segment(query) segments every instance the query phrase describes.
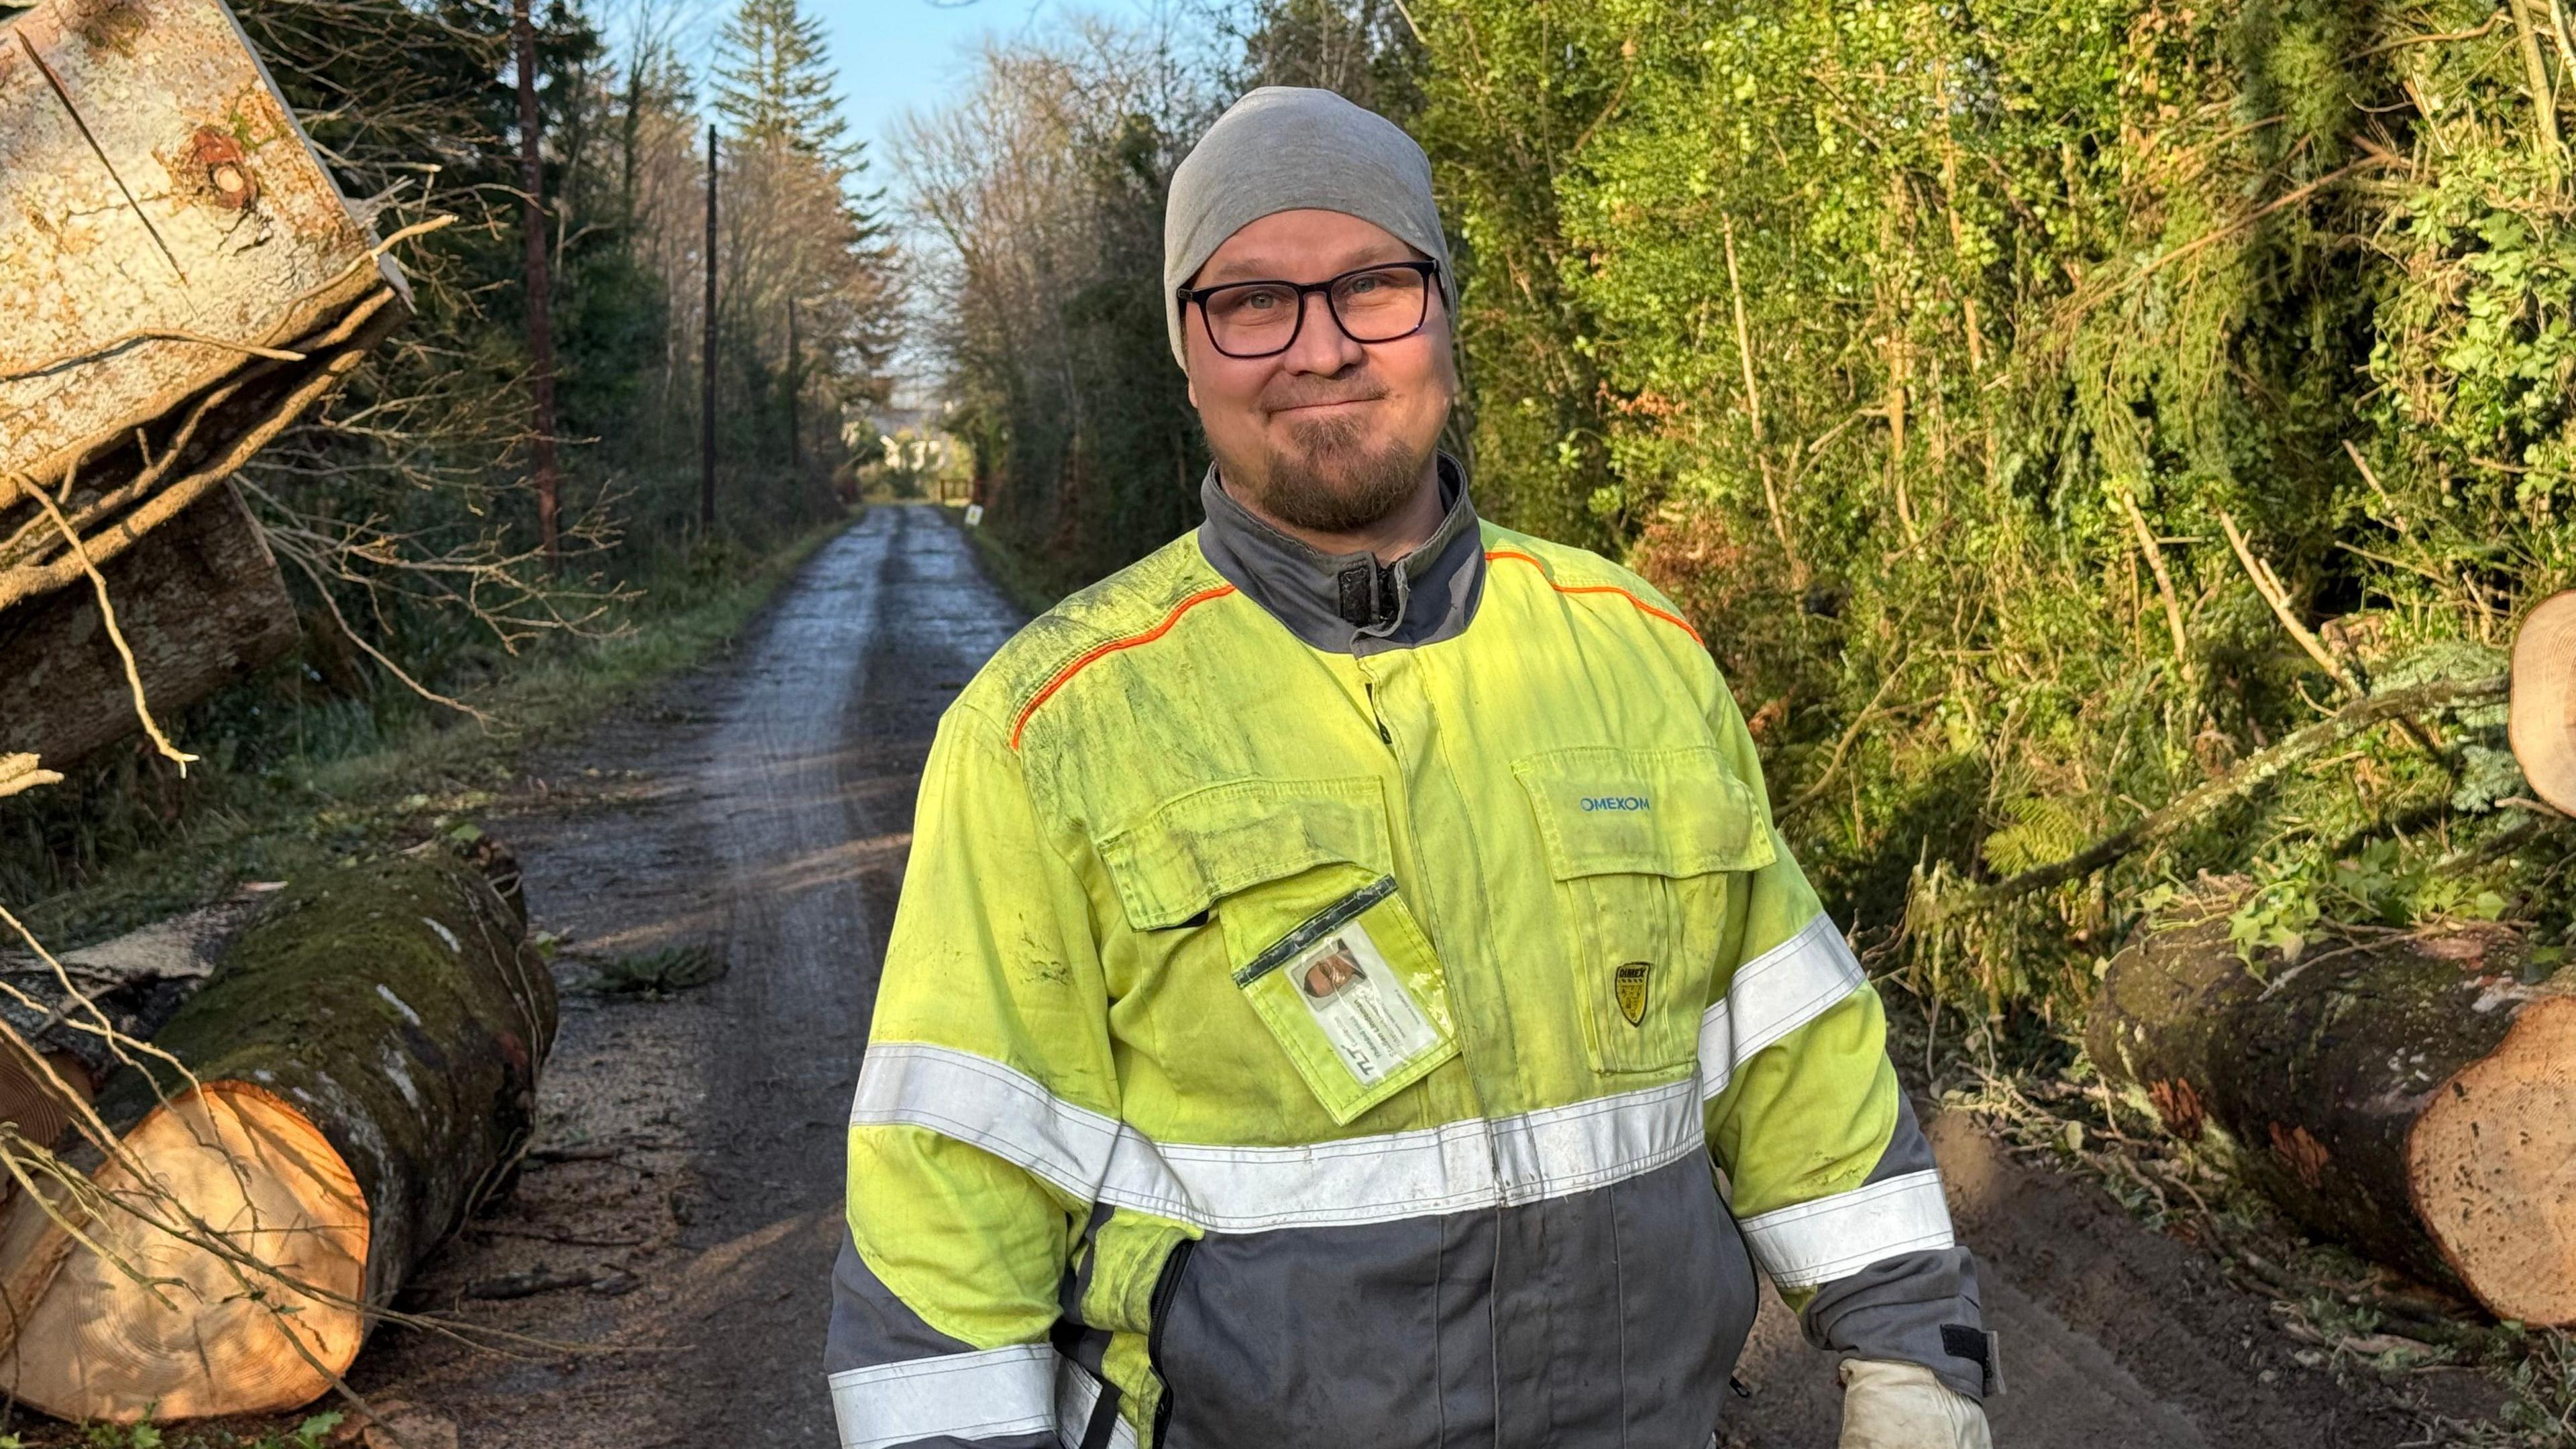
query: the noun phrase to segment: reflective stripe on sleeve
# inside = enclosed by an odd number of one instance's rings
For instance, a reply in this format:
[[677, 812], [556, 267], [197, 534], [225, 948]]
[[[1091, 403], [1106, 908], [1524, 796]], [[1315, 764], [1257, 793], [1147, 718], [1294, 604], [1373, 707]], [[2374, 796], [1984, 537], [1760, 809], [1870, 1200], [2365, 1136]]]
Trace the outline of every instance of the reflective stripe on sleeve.
[[1713, 1098], [1725, 1089], [1739, 1066], [1816, 1018], [1866, 982], [1866, 975], [1828, 916], [1821, 912], [1786, 940], [1737, 967], [1725, 997], [1704, 1012], [1699, 1041], [1703, 1096]]
[[925, 1044], [893, 1043], [871, 1046], [865, 1054], [850, 1118], [852, 1126], [898, 1124], [919, 1126], [989, 1152], [1050, 1181], [1081, 1202], [1094, 1201], [1121, 1129], [1116, 1119], [1059, 1099], [1034, 1079], [1002, 1063], [972, 1053]]
[[1224, 1232], [1364, 1224], [1488, 1208], [1576, 1193], [1641, 1175], [1706, 1149], [1697, 1078], [1499, 1119], [1468, 1119], [1428, 1128], [1295, 1146], [1257, 1147], [1158, 1143], [1104, 1115], [1060, 1101], [1022, 1073], [970, 1053], [925, 1044], [888, 1044], [868, 1050], [851, 1119], [853, 1125], [911, 1125], [984, 1149], [1049, 1180], [1082, 1202], [1108, 1202]]
[[1812, 1288], [1848, 1275], [1881, 1260], [1909, 1252], [1950, 1248], [1954, 1240], [1938, 1172], [1929, 1169], [1893, 1177], [1845, 1192], [1742, 1219], [1739, 1225], [1757, 1262], [1782, 1290]]
[[1054, 1430], [1057, 1420], [1055, 1354], [1050, 1346], [1022, 1345], [841, 1371], [828, 1378], [842, 1449], [877, 1449], [945, 1437], [968, 1440]]

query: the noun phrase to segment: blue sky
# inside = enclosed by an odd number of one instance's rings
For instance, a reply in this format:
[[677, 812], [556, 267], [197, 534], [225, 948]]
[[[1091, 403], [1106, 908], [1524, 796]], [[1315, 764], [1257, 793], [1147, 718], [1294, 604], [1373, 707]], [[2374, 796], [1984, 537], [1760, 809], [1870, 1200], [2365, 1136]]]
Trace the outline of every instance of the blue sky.
[[955, 93], [963, 82], [978, 41], [989, 33], [1043, 32], [1079, 12], [1142, 16], [1148, 8], [1144, 0], [976, 0], [967, 4], [934, 4], [929, 0], [806, 0], [809, 11], [823, 21], [831, 40], [845, 110], [856, 133], [870, 140], [872, 153], [882, 156], [886, 148], [879, 141], [907, 108], [926, 109]]
[[[1154, 0], [970, 0], [966, 3], [935, 3], [931, 0], [803, 0], [807, 11], [822, 21], [827, 33], [843, 108], [854, 133], [868, 141], [879, 185], [886, 180], [884, 137], [908, 108], [926, 110], [958, 92], [968, 74], [973, 52], [986, 34], [1044, 33], [1072, 16], [1085, 13], [1142, 18], [1152, 11]], [[677, 0], [682, 53], [704, 58], [732, 4], [732, 0]], [[621, 41], [633, 9], [621, 0], [607, 0], [610, 36]]]

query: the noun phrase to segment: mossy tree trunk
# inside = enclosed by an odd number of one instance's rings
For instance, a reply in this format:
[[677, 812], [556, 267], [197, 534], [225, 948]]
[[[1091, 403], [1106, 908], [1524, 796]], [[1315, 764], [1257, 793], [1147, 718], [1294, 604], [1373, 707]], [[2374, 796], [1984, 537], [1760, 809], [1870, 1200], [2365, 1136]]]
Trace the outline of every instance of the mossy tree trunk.
[[2457, 1283], [2501, 1317], [2546, 1324], [2576, 1323], [2576, 999], [2563, 982], [2526, 983], [2527, 945], [2508, 927], [2481, 925], [2313, 949], [2300, 964], [2269, 953], [2249, 967], [2228, 936], [2229, 899], [2217, 893], [2177, 908], [2191, 917], [2153, 930], [2110, 962], [2088, 1024], [2088, 1050], [2104, 1076], [2181, 1138], [2231, 1148], [2239, 1165], [2298, 1219], [2381, 1260], [2432, 1280]]
[[[233, 1258], [179, 1241], [130, 1212], [90, 1211], [84, 1231], [112, 1253], [186, 1285], [154, 1296], [26, 1204], [0, 1232], [0, 1271], [32, 1306], [14, 1323], [0, 1309], [0, 1381], [21, 1399], [60, 1417], [132, 1420], [156, 1400], [163, 1419], [291, 1407], [319, 1395], [354, 1356], [372, 1319], [429, 1251], [506, 1182], [533, 1130], [537, 1074], [556, 1032], [556, 999], [549, 971], [526, 941], [524, 924], [473, 865], [442, 849], [331, 872], [290, 888], [233, 942], [218, 968], [152, 1041], [192, 1071], [202, 1091], [166, 1065], [126, 1071], [103, 1086], [96, 1108], [122, 1134], [128, 1162], [102, 1165], [96, 1186], [165, 1220], [182, 1205]], [[248, 1261], [286, 1268], [295, 1283], [270, 1280]]]

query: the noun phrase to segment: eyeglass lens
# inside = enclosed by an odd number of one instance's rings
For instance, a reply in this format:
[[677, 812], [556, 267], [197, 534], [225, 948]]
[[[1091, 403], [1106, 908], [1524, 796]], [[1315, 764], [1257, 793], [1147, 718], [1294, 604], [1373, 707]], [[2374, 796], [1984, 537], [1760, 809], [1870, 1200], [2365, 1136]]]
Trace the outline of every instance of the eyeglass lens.
[[[1392, 267], [1354, 272], [1335, 279], [1326, 297], [1333, 315], [1351, 339], [1364, 343], [1391, 341], [1418, 328], [1426, 315], [1428, 283], [1422, 272], [1410, 268]], [[1241, 356], [1259, 355], [1286, 349], [1299, 326], [1302, 299], [1296, 287], [1281, 283], [1257, 283], [1225, 288], [1207, 296], [1202, 304], [1213, 341], [1226, 353]]]

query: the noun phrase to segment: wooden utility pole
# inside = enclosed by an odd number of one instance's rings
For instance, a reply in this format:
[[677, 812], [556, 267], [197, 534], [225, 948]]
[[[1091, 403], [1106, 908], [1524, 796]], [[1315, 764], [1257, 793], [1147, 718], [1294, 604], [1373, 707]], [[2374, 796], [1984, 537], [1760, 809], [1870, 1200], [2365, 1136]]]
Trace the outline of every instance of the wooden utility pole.
[[516, 60], [521, 166], [524, 285], [527, 339], [531, 358], [532, 448], [541, 546], [549, 573], [559, 572], [561, 564], [558, 511], [559, 497], [555, 440], [554, 357], [550, 325], [549, 274], [536, 75], [536, 48], [530, 0], [513, 0], [512, 23]]
[[708, 129], [704, 263], [704, 319], [702, 361], [700, 522], [702, 529], [711, 530], [715, 520], [715, 409], [718, 204], [718, 132], [712, 122]]
[[799, 428], [799, 396], [801, 389], [801, 371], [798, 330], [797, 300], [791, 292], [787, 306], [787, 427], [791, 472], [801, 472], [801, 436]]

